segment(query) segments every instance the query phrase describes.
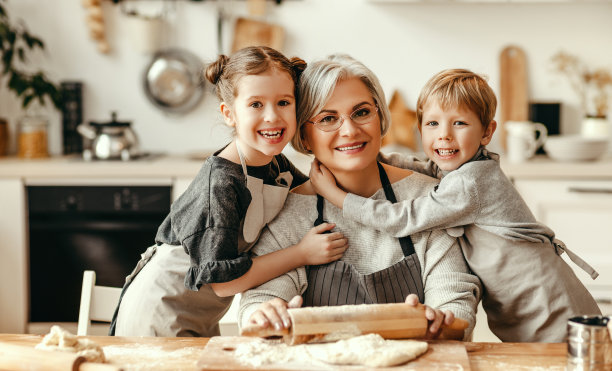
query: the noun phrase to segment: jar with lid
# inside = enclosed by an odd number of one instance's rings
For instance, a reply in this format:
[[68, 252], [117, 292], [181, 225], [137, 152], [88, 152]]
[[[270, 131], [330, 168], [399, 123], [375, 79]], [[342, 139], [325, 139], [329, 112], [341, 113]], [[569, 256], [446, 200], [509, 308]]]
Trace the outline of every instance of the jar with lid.
[[48, 122], [46, 118], [42, 116], [26, 116], [19, 120], [17, 138], [18, 136], [18, 157], [25, 158], [43, 158], [49, 156], [48, 149]]

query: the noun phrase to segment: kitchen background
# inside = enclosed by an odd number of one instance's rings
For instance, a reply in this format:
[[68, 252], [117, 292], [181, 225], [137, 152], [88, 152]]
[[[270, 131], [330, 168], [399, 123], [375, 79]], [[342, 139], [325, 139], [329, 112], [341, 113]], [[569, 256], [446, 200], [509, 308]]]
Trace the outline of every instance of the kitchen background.
[[[561, 133], [578, 133], [582, 114], [578, 98], [565, 77], [552, 69], [551, 57], [561, 50], [577, 56], [589, 66], [612, 68], [612, 3], [608, 1], [426, 1], [310, 0], [287, 0], [278, 5], [273, 1], [267, 1], [266, 14], [259, 19], [284, 27], [286, 37], [283, 50], [288, 56], [297, 55], [309, 61], [337, 52], [348, 53], [361, 60], [378, 75], [389, 99], [392, 91], [399, 90], [410, 108], [414, 108], [419, 90], [430, 76], [444, 68], [463, 67], [487, 75], [491, 86], [499, 93], [499, 58], [502, 48], [511, 44], [520, 46], [526, 52], [529, 101], [561, 101]], [[109, 121], [111, 111], [117, 111], [119, 120], [131, 121], [144, 151], [175, 153], [209, 152], [230, 140], [229, 131], [222, 125], [216, 100], [208, 84], [202, 103], [186, 114], [166, 114], [155, 107], [146, 99], [143, 87], [143, 73], [153, 54], [142, 52], [131, 34], [126, 8], [152, 14], [164, 13], [165, 25], [157, 47], [175, 46], [190, 50], [206, 62], [214, 60], [218, 52], [217, 16], [220, 7], [225, 13], [221, 36], [224, 53], [230, 52], [235, 17], [248, 15], [247, 1], [154, 1], [136, 0], [120, 2], [102, 1], [106, 39], [110, 47], [108, 55], [98, 52], [96, 44], [90, 37], [83, 2], [72, 0], [11, 0], [5, 3], [13, 18], [22, 18], [30, 31], [45, 41], [45, 52], [35, 54], [29, 66], [42, 68], [53, 81], [78, 81], [83, 83], [83, 121]], [[15, 153], [15, 122], [23, 114], [18, 100], [3, 85], [0, 89], [0, 113], [9, 120], [10, 134], [9, 153]], [[61, 115], [48, 104], [45, 112], [50, 117], [49, 150], [51, 154], [61, 154]]]

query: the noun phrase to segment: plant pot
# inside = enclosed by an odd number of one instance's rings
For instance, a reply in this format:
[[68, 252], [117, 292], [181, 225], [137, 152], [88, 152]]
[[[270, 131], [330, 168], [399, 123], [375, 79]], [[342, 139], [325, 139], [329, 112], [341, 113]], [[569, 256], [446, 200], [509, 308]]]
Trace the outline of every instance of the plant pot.
[[581, 135], [588, 138], [609, 139], [610, 137], [610, 123], [606, 116], [588, 116], [583, 119], [581, 129]]

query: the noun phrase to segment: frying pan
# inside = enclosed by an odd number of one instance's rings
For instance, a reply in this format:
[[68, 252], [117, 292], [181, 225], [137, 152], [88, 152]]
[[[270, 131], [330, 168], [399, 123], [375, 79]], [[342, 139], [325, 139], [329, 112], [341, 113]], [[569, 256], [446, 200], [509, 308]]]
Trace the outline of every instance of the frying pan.
[[157, 51], [144, 71], [143, 83], [146, 96], [155, 106], [164, 111], [177, 114], [189, 112], [200, 103], [204, 94], [204, 82], [202, 75], [203, 63], [199, 57], [187, 50], [176, 48], [171, 48]]

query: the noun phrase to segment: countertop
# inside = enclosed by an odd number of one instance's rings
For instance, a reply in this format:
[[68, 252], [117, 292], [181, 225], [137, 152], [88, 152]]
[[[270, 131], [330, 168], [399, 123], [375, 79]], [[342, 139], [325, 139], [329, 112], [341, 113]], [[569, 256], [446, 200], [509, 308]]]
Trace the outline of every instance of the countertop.
[[[121, 177], [142, 178], [168, 177], [175, 178], [191, 178], [196, 175], [202, 164], [208, 154], [204, 153], [196, 155], [154, 155], [134, 161], [85, 161], [78, 155], [64, 156], [57, 156], [41, 159], [22, 159], [15, 157], [0, 157], [0, 178], [72, 178], [76, 177], [103, 178]], [[575, 162], [556, 162], [546, 156], [540, 155], [526, 162], [517, 164], [506, 161], [502, 158], [501, 165], [506, 175], [512, 178], [562, 179], [610, 179], [612, 175], [612, 154], [597, 161]], [[310, 157], [294, 152], [286, 155], [303, 172], [308, 173], [310, 166]]]
[[[137, 365], [147, 365], [146, 369], [165, 370], [197, 370], [196, 363], [209, 339], [205, 338], [170, 338], [87, 336], [87, 338], [104, 347], [112, 347], [113, 358], [126, 360], [127, 364], [122, 364], [128, 369]], [[565, 370], [567, 347], [565, 343], [486, 343], [466, 342], [465, 344], [472, 371], [511, 370]], [[42, 335], [6, 334], [0, 334], [0, 341], [18, 345], [33, 346], [41, 341]], [[135, 359], [134, 353], [142, 355], [140, 359]], [[131, 348], [132, 357], [125, 356]], [[134, 352], [135, 348], [140, 348], [140, 352]], [[106, 350], [108, 357], [110, 348]]]

